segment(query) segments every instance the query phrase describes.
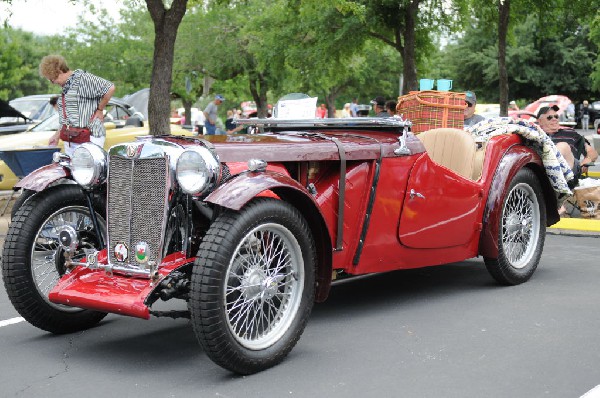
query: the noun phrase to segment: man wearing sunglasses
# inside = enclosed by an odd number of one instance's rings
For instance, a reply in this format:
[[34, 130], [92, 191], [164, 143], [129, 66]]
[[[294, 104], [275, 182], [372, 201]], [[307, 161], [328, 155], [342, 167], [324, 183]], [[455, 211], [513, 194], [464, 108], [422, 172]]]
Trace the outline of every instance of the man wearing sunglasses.
[[575, 174], [576, 179], [588, 171], [588, 165], [593, 162], [598, 158], [598, 153], [585, 138], [572, 129], [560, 126], [558, 112], [559, 108], [556, 104], [548, 107], [541, 107], [538, 112], [537, 117], [540, 128], [549, 136], [563, 156]]
[[471, 91], [466, 91], [465, 94], [466, 107], [464, 111], [464, 128], [468, 128], [486, 119], [483, 116], [475, 114], [475, 107], [477, 102], [475, 93]]

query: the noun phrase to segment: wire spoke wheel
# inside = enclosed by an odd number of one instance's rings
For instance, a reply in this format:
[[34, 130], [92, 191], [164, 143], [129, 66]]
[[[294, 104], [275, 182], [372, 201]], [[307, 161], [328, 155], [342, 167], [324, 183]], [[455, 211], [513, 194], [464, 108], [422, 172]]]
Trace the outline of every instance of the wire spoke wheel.
[[[64, 252], [59, 243], [59, 232], [62, 227], [69, 226], [76, 230], [80, 240], [77, 250], [72, 256], [72, 261], [81, 261], [86, 257], [87, 253], [96, 250], [100, 244], [87, 207], [77, 206], [69, 206], [61, 209], [52, 214], [46, 219], [38, 230], [33, 242], [31, 253], [31, 272], [34, 283], [41, 297], [52, 307], [69, 312], [81, 311], [81, 309], [53, 303], [48, 300], [48, 293], [55, 287], [59, 280], [66, 272]], [[98, 221], [102, 230], [106, 229], [104, 220], [98, 216]]]
[[524, 168], [519, 170], [511, 182], [507, 193], [504, 199], [498, 224], [498, 258], [484, 258], [486, 267], [492, 276], [500, 283], [507, 285], [515, 285], [525, 282], [532, 276], [538, 265], [542, 252], [545, 239], [546, 217], [546, 207], [540, 183], [535, 173], [531, 169]]
[[537, 198], [530, 186], [526, 184], [517, 184], [510, 192], [504, 206], [502, 221], [502, 242], [503, 250], [509, 262], [516, 268], [522, 268], [526, 266], [533, 255], [538, 237], [540, 228], [539, 223], [540, 221], [539, 206]]
[[308, 320], [313, 305], [315, 293], [315, 270], [317, 262], [316, 248], [309, 225], [297, 209], [282, 200], [259, 198], [253, 200], [238, 212], [225, 210], [213, 221], [200, 246], [192, 274], [189, 306], [193, 328], [199, 342], [208, 356], [216, 363], [225, 368], [240, 374], [252, 374], [268, 368], [282, 361], [298, 341]]
[[106, 225], [102, 215], [106, 209], [102, 199], [94, 199], [94, 212], [98, 220], [100, 231], [94, 229], [87, 199], [79, 186], [72, 184], [61, 184], [36, 193], [23, 203], [13, 217], [5, 241], [2, 259], [2, 275], [9, 299], [19, 314], [33, 325], [43, 330], [59, 334], [84, 330], [95, 325], [105, 317], [106, 313], [52, 303], [49, 299], [49, 294], [63, 276], [67, 273], [64, 248], [59, 244], [59, 233], [66, 228], [76, 233], [78, 242], [77, 248], [72, 255], [73, 261], [80, 261], [91, 251], [100, 249], [99, 233], [105, 235]]
[[300, 246], [290, 231], [280, 225], [272, 224], [265, 224], [249, 232], [239, 244], [230, 263], [225, 289], [224, 303], [229, 328], [237, 340], [246, 348], [256, 350], [265, 348], [275, 343], [288, 328], [298, 309], [304, 283], [303, 260]]

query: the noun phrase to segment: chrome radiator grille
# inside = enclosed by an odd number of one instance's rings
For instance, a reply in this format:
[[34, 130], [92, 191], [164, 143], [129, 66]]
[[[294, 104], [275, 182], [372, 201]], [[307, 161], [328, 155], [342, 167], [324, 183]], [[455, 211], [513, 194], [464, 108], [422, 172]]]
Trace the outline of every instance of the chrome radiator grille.
[[[164, 228], [169, 180], [167, 158], [126, 159], [119, 156], [111, 156], [109, 160], [108, 189], [108, 236], [109, 244], [108, 249], [109, 261], [113, 264], [119, 264], [138, 268], [141, 264], [136, 261], [135, 257], [136, 245], [143, 241], [148, 245], [147, 260], [157, 262], [161, 260], [162, 232]], [[124, 261], [118, 261], [115, 255], [115, 246], [119, 244], [123, 244], [127, 247], [128, 255]]]

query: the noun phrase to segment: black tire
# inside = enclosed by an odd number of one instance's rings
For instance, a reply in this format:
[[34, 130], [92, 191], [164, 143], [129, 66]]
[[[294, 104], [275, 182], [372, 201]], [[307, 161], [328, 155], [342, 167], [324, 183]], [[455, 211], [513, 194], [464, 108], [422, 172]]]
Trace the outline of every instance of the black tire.
[[510, 184], [507, 196], [504, 198], [498, 234], [498, 243], [499, 251], [497, 259], [489, 258], [484, 259], [486, 266], [492, 277], [502, 284], [507, 285], [515, 285], [525, 282], [530, 279], [537, 267], [541, 256], [545, 240], [546, 228], [546, 208], [541, 186], [534, 172], [524, 167], [515, 176]]
[[[58, 245], [58, 238], [53, 227], [71, 223], [81, 235], [81, 246], [73, 257], [84, 255], [82, 249], [99, 246], [97, 232], [91, 226], [91, 220], [85, 197], [79, 186], [73, 185], [59, 185], [38, 193], [34, 195], [22, 205], [13, 218], [4, 245], [2, 260], [2, 277], [10, 300], [18, 313], [30, 323], [39, 328], [56, 334], [69, 333], [92, 327], [105, 317], [106, 313], [88, 310], [51, 303], [48, 298], [48, 293], [56, 284], [59, 278], [65, 273], [64, 254]], [[104, 226], [103, 210], [97, 204], [96, 215]]]
[[315, 274], [316, 256], [315, 245], [306, 221], [294, 207], [282, 201], [271, 199], [256, 199], [239, 212], [225, 211], [219, 215], [207, 232], [200, 246], [192, 277], [190, 310], [192, 323], [196, 336], [208, 356], [217, 364], [238, 374], [252, 374], [273, 366], [282, 361], [295, 345], [303, 332], [313, 306], [315, 290]]
[[12, 207], [11, 212], [11, 221], [13, 219], [16, 213], [28, 199], [36, 193], [36, 191], [27, 189], [22, 189], [20, 195], [16, 199]]

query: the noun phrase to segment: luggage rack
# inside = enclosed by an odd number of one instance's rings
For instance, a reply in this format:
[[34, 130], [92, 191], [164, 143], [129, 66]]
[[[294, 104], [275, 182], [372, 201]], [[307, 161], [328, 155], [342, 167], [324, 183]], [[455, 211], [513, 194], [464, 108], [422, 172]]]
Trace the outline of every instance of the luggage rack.
[[252, 126], [262, 128], [372, 128], [376, 127], [393, 128], [407, 128], [412, 126], [412, 122], [398, 118], [392, 117], [388, 118], [362, 117], [356, 118], [327, 118], [323, 119], [319, 118], [311, 119], [286, 119], [268, 118], [246, 119], [239, 119], [234, 122], [239, 125]]

